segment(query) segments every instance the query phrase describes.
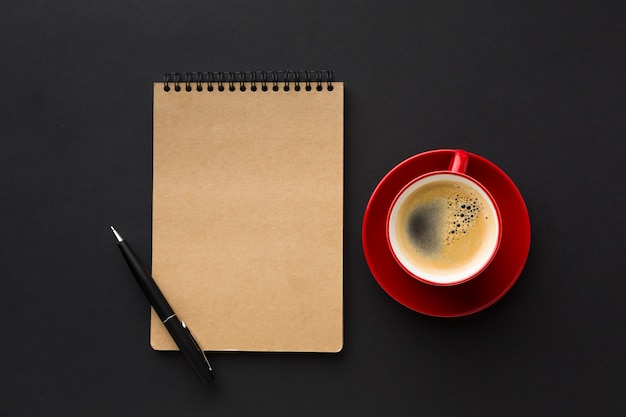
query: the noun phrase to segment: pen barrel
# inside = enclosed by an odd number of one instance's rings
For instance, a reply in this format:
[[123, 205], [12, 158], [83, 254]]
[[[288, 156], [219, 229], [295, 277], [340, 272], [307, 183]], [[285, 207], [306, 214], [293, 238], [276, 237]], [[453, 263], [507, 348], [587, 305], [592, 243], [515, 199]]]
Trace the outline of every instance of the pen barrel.
[[206, 385], [214, 379], [211, 367], [202, 349], [197, 342], [186, 325], [178, 319], [178, 318], [146, 268], [132, 249], [125, 241], [120, 238], [116, 231], [112, 228], [119, 241], [118, 244], [120, 250], [136, 280], [164, 325], [200, 380]]
[[211, 367], [202, 350], [189, 330], [175, 315], [164, 323], [169, 332], [179, 349], [203, 384], [208, 385], [214, 378]]
[[145, 294], [158, 316], [163, 321], [175, 314], [173, 310], [151, 276], [146, 267], [145, 267], [129, 245], [124, 241], [118, 243], [118, 245], [122, 254], [130, 268], [137, 282]]

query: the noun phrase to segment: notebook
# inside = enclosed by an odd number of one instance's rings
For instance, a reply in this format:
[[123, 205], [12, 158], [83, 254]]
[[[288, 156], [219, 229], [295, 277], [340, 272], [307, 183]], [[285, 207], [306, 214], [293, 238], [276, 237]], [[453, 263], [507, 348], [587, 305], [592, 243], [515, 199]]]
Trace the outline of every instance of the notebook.
[[[331, 71], [252, 71], [166, 74], [164, 81], [154, 83], [153, 122], [153, 220], [152, 275], [181, 320], [187, 324], [204, 350], [217, 351], [301, 352], [339, 352], [343, 345], [343, 83], [333, 81]], [[176, 345], [153, 310], [151, 320], [150, 345], [157, 350], [177, 350]]]

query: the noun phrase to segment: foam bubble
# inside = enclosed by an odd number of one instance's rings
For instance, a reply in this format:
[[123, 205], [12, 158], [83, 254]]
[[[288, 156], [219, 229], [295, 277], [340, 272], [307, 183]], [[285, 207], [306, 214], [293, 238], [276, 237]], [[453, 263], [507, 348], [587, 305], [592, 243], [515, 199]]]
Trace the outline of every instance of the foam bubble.
[[476, 217], [480, 212], [482, 208], [482, 200], [471, 191], [465, 195], [459, 194], [449, 197], [447, 203], [448, 210], [445, 221], [446, 225], [445, 227], [446, 231], [445, 236], [445, 244], [452, 244], [469, 232], [474, 223]]

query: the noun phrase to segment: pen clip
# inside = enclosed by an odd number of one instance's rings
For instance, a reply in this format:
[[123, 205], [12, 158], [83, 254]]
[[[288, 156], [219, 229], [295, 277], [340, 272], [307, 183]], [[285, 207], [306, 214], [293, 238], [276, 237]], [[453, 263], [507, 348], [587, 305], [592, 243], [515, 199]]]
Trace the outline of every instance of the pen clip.
[[184, 321], [181, 321], [181, 327], [187, 331], [189, 336], [195, 347], [200, 354], [203, 359], [209, 370], [210, 371], [212, 371], [212, 368], [204, 352], [193, 335], [191, 331], [187, 326]]

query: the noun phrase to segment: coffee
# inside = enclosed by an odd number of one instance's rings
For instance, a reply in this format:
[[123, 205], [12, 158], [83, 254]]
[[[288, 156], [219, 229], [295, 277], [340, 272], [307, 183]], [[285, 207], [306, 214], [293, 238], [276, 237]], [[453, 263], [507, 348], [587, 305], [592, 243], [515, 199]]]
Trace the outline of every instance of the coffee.
[[404, 258], [404, 262], [415, 266], [421, 275], [436, 277], [463, 275], [466, 271], [481, 267], [490, 258], [498, 239], [498, 221], [495, 208], [485, 193], [466, 180], [461, 182], [457, 176], [442, 175], [423, 182], [417, 182], [413, 190], [408, 190], [397, 203], [392, 215], [391, 240], [397, 254]]

